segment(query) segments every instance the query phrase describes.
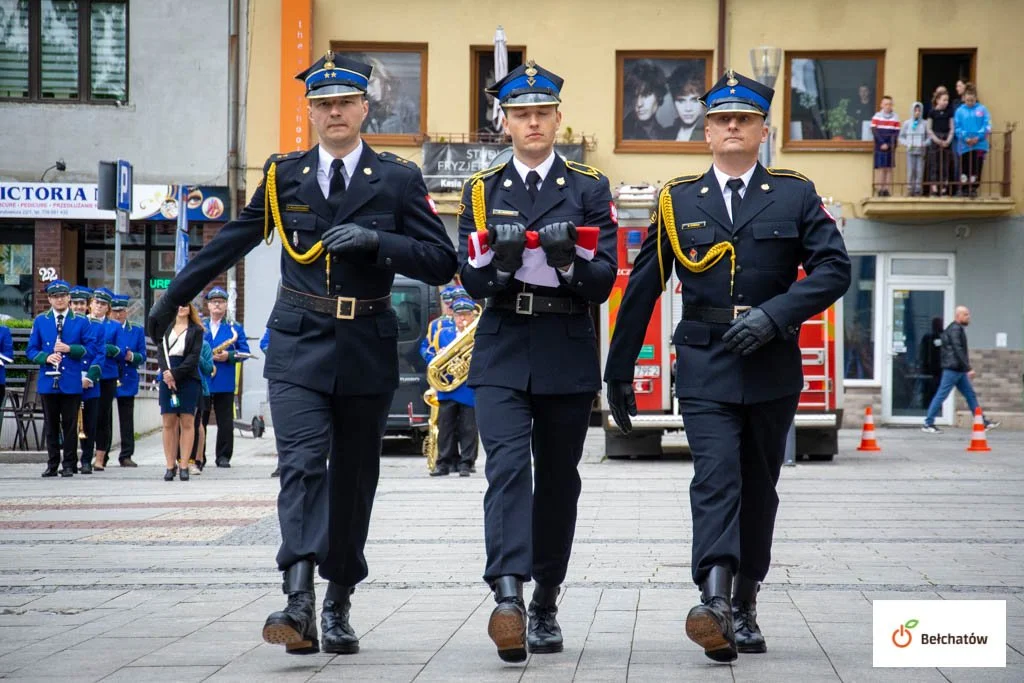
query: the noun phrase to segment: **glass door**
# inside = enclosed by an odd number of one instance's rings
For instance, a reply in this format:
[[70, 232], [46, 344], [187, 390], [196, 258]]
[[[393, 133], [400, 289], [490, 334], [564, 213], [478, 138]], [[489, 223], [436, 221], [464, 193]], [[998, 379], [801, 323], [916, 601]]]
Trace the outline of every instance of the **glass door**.
[[[883, 345], [886, 370], [883, 380], [883, 405], [886, 422], [894, 424], [922, 424], [931, 401], [938, 387], [941, 374], [940, 357], [941, 349], [940, 334], [952, 316], [952, 285], [906, 284], [891, 281], [886, 288], [886, 323]], [[942, 424], [952, 424], [953, 396], [943, 403], [943, 408], [936, 422]]]

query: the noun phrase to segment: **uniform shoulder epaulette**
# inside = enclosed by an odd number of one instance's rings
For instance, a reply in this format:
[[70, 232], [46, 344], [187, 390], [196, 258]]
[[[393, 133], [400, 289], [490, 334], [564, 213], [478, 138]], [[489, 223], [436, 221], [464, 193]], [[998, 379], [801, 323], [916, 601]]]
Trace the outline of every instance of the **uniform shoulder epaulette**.
[[290, 152], [274, 154], [269, 157], [268, 162], [278, 162], [286, 160], [295, 159], [305, 155], [307, 152], [304, 150], [298, 150]]
[[568, 169], [575, 172], [595, 178], [599, 178], [603, 175], [599, 169], [591, 166], [570, 160], [566, 160], [565, 164]]
[[780, 168], [772, 168], [770, 167], [765, 169], [770, 175], [780, 177], [792, 177], [806, 182], [810, 182], [810, 179], [798, 172], [793, 170]]
[[664, 187], [667, 188], [675, 185], [695, 182], [703, 177], [703, 174], [694, 174], [690, 175], [684, 175], [673, 178], [665, 183]]
[[390, 162], [408, 168], [415, 168], [415, 163], [411, 161], [386, 151], [378, 152], [378, 160]]
[[473, 174], [468, 180], [468, 183], [479, 179], [483, 179], [493, 175], [504, 169], [507, 163], [501, 163], [484, 169]]

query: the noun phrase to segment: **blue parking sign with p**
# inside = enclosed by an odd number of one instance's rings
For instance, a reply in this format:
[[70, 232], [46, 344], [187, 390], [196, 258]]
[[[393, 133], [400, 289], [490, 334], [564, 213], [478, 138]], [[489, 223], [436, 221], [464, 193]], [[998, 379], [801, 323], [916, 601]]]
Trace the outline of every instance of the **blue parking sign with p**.
[[117, 162], [117, 197], [116, 208], [121, 211], [130, 212], [132, 208], [132, 166], [127, 160], [119, 159]]

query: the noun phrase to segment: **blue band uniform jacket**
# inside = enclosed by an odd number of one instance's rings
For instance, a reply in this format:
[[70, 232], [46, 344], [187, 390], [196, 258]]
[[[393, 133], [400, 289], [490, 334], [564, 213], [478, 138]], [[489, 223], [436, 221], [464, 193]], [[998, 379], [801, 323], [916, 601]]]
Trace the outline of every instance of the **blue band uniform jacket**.
[[235, 356], [236, 352], [251, 353], [244, 329], [240, 323], [229, 323], [225, 318], [219, 325], [216, 336], [212, 335], [212, 327], [209, 320], [204, 320], [204, 338], [210, 346], [212, 350], [231, 339], [233, 330], [237, 336], [234, 342], [226, 349], [229, 356], [227, 361], [214, 361], [216, 370], [209, 382], [209, 393], [234, 393], [236, 382], [236, 363], [244, 359], [236, 360]]
[[[659, 234], [664, 273], [659, 265], [657, 219], [652, 225], [635, 262], [618, 315], [606, 365], [605, 380], [633, 381], [635, 363], [652, 310], [674, 265], [682, 286], [684, 316], [671, 337], [677, 353], [676, 393], [679, 398], [697, 398], [737, 404], [762, 402], [801, 392], [803, 385], [802, 361], [798, 341], [800, 325], [810, 317], [824, 310], [845, 293], [850, 281], [850, 263], [841, 234], [810, 181], [796, 172], [764, 168], [758, 164], [742, 199], [735, 225], [730, 219], [713, 169], [704, 174], [670, 181], [669, 191], [680, 249], [691, 261], [700, 261], [714, 244], [730, 241], [737, 257], [731, 295], [729, 254], [705, 272], [693, 273], [676, 260], [665, 228]], [[729, 351], [720, 339], [729, 325], [685, 319], [688, 307], [731, 309], [735, 306], [759, 306], [779, 329], [776, 337], [746, 358]], [[798, 265], [802, 264], [808, 276], [797, 282]]]
[[121, 337], [124, 349], [132, 351], [133, 357], [131, 361], [127, 361], [123, 353], [120, 359], [121, 363], [121, 382], [117, 389], [117, 397], [137, 396], [139, 388], [139, 368], [144, 366], [146, 358], [146, 339], [143, 327], [126, 321], [122, 329]]
[[[476, 229], [471, 195], [474, 178], [464, 187], [459, 225], [459, 256], [461, 283], [472, 297], [479, 299], [499, 294], [526, 291], [545, 296], [572, 297], [588, 304], [600, 304], [608, 298], [616, 276], [617, 260], [616, 248], [617, 228], [612, 212], [612, 200], [608, 179], [591, 167], [567, 163], [557, 155], [537, 194], [536, 204], [531, 204], [525, 185], [511, 162], [479, 174], [483, 183], [487, 225], [519, 222], [532, 231], [556, 222], [570, 221], [577, 226], [599, 227], [600, 233], [593, 261], [575, 256], [572, 281], [567, 283], [559, 273], [559, 285], [553, 288], [529, 285], [512, 277], [502, 285], [493, 263], [478, 269], [468, 263], [468, 238]], [[539, 394], [568, 394], [600, 391], [599, 357], [593, 321], [590, 315], [549, 314], [523, 315], [508, 310], [486, 307], [477, 326], [468, 382], [469, 386], [499, 386]]]
[[53, 367], [46, 362], [46, 357], [53, 353], [57, 337], [56, 319], [52, 310], [39, 315], [34, 320], [26, 350], [26, 359], [40, 366], [37, 381], [37, 391], [41, 394], [61, 393], [66, 394], [81, 394], [83, 389], [82, 382], [83, 360], [91, 350], [97, 351], [97, 337], [86, 316], [77, 314], [68, 309], [65, 313], [61, 335], [61, 341], [70, 346], [70, 352], [66, 353], [60, 366], [61, 373], [56, 391], [53, 387], [53, 378], [44, 374]]
[[[264, 240], [265, 219], [274, 222], [265, 212], [267, 171], [275, 164], [278, 205], [287, 239], [299, 253], [309, 250], [329, 227], [351, 221], [379, 233], [380, 243], [377, 253], [337, 257], [325, 254], [309, 265], [300, 264], [282, 250], [280, 276], [283, 287], [322, 297], [344, 296], [370, 300], [388, 295], [396, 272], [432, 285], [446, 284], [455, 272], [456, 258], [453, 246], [431, 204], [422, 175], [414, 164], [388, 153], [376, 153], [366, 143], [342, 201], [334, 210], [317, 183], [318, 149], [271, 156], [264, 165], [264, 177], [245, 209], [222, 229], [172, 282], [167, 292], [174, 302], [188, 301], [210, 281]], [[398, 386], [397, 319], [393, 310], [345, 321], [277, 301], [269, 318], [270, 344], [264, 367], [264, 377], [303, 386], [319, 392], [349, 395], [377, 394], [392, 391]], [[331, 258], [329, 279], [326, 259]]]

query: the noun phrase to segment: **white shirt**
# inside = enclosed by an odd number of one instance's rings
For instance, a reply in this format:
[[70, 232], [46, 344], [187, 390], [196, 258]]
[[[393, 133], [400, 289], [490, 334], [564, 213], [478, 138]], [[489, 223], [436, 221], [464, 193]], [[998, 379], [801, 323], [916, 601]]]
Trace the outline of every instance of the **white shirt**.
[[[318, 157], [317, 182], [325, 198], [329, 197], [329, 191], [332, 172], [331, 164], [335, 158], [319, 144], [318, 149]], [[342, 172], [346, 187], [350, 184], [358, 165], [363, 149], [363, 144], [361, 139], [354, 150], [342, 158]]]
[[532, 170], [537, 172], [540, 178], [537, 184], [537, 190], [541, 188], [546, 177], [553, 165], [555, 158], [555, 152], [553, 150], [549, 157], [536, 167], [532, 169], [517, 158], [513, 156], [513, 165], [525, 185], [528, 173]]
[[211, 339], [215, 339], [219, 330], [221, 323], [217, 322], [210, 318], [209, 323], [210, 332], [211, 336]]
[[[733, 220], [731, 199], [732, 191], [726, 186], [727, 181], [735, 177], [726, 174], [717, 167], [713, 165], [713, 169], [717, 180], [723, 195], [727, 212], [731, 220]], [[748, 190], [750, 181], [757, 164], [756, 163], [747, 171], [739, 177], [744, 183], [743, 187], [740, 191], [740, 197], [743, 198]]]

